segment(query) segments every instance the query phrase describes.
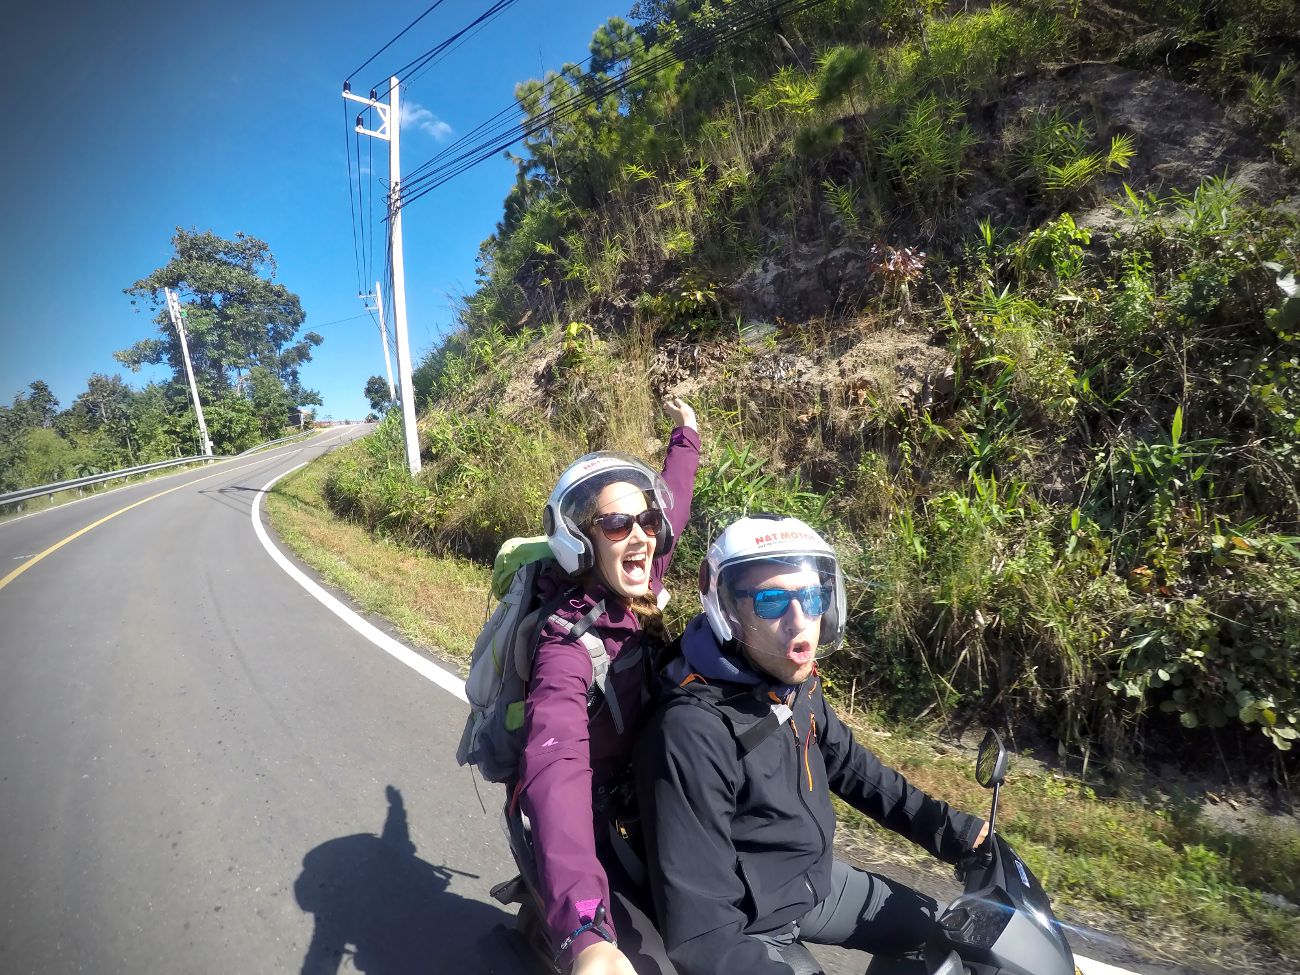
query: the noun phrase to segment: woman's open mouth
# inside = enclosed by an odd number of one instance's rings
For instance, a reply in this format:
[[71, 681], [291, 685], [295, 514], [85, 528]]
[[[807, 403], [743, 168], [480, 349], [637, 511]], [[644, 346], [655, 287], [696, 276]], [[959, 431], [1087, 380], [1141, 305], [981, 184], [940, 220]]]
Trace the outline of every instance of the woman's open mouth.
[[648, 553], [644, 551], [623, 557], [621, 561], [621, 569], [627, 581], [634, 585], [643, 583], [648, 581]]

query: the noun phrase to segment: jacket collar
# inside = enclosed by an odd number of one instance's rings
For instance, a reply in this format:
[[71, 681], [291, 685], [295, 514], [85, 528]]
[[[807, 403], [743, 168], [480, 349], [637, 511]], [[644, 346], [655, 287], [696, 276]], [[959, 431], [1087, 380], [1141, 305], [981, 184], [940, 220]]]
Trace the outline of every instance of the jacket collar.
[[686, 680], [693, 673], [706, 681], [718, 681], [753, 688], [761, 694], [774, 693], [782, 700], [787, 700], [797, 688], [777, 683], [752, 665], [734, 640], [719, 644], [705, 616], [700, 613], [689, 622], [681, 638], [682, 655], [670, 661], [665, 674], [676, 685]]

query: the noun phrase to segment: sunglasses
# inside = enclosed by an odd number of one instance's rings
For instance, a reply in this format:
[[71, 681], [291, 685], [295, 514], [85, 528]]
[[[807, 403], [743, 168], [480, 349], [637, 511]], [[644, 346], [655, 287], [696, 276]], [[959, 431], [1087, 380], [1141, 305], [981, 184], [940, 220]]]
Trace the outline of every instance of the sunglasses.
[[781, 618], [787, 611], [792, 601], [797, 600], [808, 617], [819, 617], [826, 612], [831, 596], [832, 587], [824, 585], [811, 585], [794, 590], [776, 588], [767, 588], [755, 590], [735, 590], [734, 595], [741, 598], [752, 598], [755, 615], [764, 620], [775, 620]]
[[663, 514], [659, 509], [651, 508], [636, 515], [625, 513], [610, 513], [592, 518], [592, 524], [597, 525], [607, 540], [616, 542], [627, 538], [631, 533], [633, 524], [639, 524], [647, 536], [657, 536], [663, 527]]

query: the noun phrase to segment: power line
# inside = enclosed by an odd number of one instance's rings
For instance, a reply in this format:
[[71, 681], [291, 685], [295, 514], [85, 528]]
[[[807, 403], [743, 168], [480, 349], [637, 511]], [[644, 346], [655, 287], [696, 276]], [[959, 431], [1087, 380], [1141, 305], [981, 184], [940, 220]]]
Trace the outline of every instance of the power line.
[[449, 56], [487, 27], [504, 12], [504, 7], [481, 24], [470, 33], [444, 52], [430, 61], [421, 68], [411, 73], [405, 83], [409, 85], [413, 84], [431, 68]]
[[446, 0], [435, 0], [435, 2], [406, 27], [358, 67], [347, 75], [346, 80], [350, 80], [353, 76], [370, 64], [381, 54], [390, 47], [430, 13]]
[[[399, 84], [404, 82], [433, 58], [440, 54], [471, 30], [518, 2], [518, 0], [497, 0], [490, 7], [467, 25], [418, 57], [390, 74], [389, 87], [391, 89], [391, 78], [396, 77]], [[371, 89], [377, 92], [383, 80], [373, 85]]]
[[[776, 0], [766, 6], [750, 10], [710, 28], [697, 31], [676, 47], [625, 71], [615, 79], [601, 82], [585, 91], [580, 91], [528, 120], [506, 127], [499, 124], [490, 127], [501, 134], [487, 137], [441, 164], [430, 167], [427, 162], [413, 171], [420, 174], [403, 180], [401, 206], [406, 206], [457, 176], [515, 143], [547, 128], [612, 94], [623, 91], [634, 82], [654, 74], [676, 61], [684, 61], [708, 49], [725, 35], [732, 38], [751, 32], [773, 17], [783, 13], [794, 14], [820, 4], [826, 0]], [[439, 153], [443, 157], [468, 141], [468, 136]]]
[[[600, 98], [665, 67], [677, 60], [683, 60], [705, 49], [726, 30], [741, 33], [753, 29], [769, 18], [783, 12], [791, 0], [781, 0], [761, 8], [750, 8], [734, 16], [731, 22], [723, 22], [711, 28], [699, 28], [677, 46], [627, 71], [607, 90], [598, 89], [594, 96], [579, 93], [548, 109], [548, 113], [558, 113], [571, 105], [581, 108]], [[418, 185], [420, 175], [438, 161], [465, 145], [468, 140], [485, 131], [505, 132], [528, 123], [505, 123], [503, 118], [517, 111], [517, 102], [514, 102], [407, 174], [403, 185], [410, 188], [414, 179]], [[556, 85], [568, 77], [562, 72], [542, 84], [542, 95], [547, 87]], [[822, 0], [798, 4], [789, 12], [798, 12]], [[575, 66], [581, 68], [593, 60], [589, 56]]]
[[[579, 91], [524, 122], [490, 124], [485, 127], [493, 134], [439, 166], [431, 167], [431, 160], [412, 171], [403, 182], [403, 191], [413, 191], [433, 178], [438, 186], [455, 175], [493, 155], [517, 141], [544, 129], [613, 93], [624, 90], [630, 84], [657, 72], [675, 61], [684, 60], [709, 48], [724, 31], [736, 35], [753, 30], [771, 17], [783, 12], [798, 12], [824, 0], [804, 0], [800, 2], [777, 0], [767, 6], [747, 11], [713, 28], [701, 28], [679, 45], [627, 70], [616, 79], [605, 81], [586, 91]], [[471, 136], [467, 136], [441, 151], [434, 159], [443, 158], [465, 144]], [[511, 111], [507, 109], [494, 117], [498, 119]], [[559, 74], [551, 83], [556, 83], [565, 77]]]
[[312, 330], [331, 326], [348, 322], [367, 317], [368, 313], [364, 312], [363, 313], [343, 319], [322, 323], [318, 325], [312, 326]]
[[369, 196], [369, 215], [371, 230], [369, 251], [366, 262], [366, 282], [370, 281], [373, 268], [373, 240], [375, 231], [374, 210], [374, 189], [376, 180], [373, 167], [374, 145], [374, 139], [367, 139], [369, 178], [368, 182]]
[[[408, 173], [404, 183], [408, 183], [411, 179], [419, 177], [421, 173], [427, 170], [469, 140], [493, 129], [503, 132], [520, 123], [514, 122], [507, 125], [502, 124], [505, 118], [518, 112], [519, 104], [516, 100], [453, 142], [428, 160]], [[547, 88], [555, 86], [567, 76], [558, 73], [549, 80], [543, 80], [540, 94], [544, 94]], [[592, 59], [590, 56], [575, 65], [580, 69], [589, 64]]]
[[[368, 245], [371, 239], [366, 235], [365, 210], [363, 204], [364, 196], [363, 187], [361, 182], [360, 143], [359, 135], [354, 134], [356, 161], [356, 172], [358, 207], [360, 218], [360, 229], [362, 241], [362, 252], [363, 266], [368, 279], [369, 273], [369, 265], [366, 257]], [[371, 231], [372, 236], [374, 228], [372, 224]], [[373, 181], [373, 172], [370, 177]], [[358, 292], [362, 290], [359, 285]]]

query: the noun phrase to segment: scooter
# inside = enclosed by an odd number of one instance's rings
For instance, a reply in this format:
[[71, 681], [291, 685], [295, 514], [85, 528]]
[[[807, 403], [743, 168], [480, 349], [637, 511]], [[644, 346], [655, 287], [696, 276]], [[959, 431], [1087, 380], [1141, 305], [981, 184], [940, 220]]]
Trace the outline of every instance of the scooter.
[[925, 952], [929, 975], [1077, 975], [1078, 970], [1062, 928], [1040, 883], [995, 828], [999, 793], [1007, 772], [1008, 755], [997, 733], [989, 729], [980, 746], [976, 766], [976, 780], [993, 791], [988, 837], [980, 847], [989, 852], [958, 868], [958, 879], [964, 879], [964, 892], [938, 918]]
[[[1008, 768], [1008, 754], [997, 733], [990, 729], [982, 741], [976, 763], [976, 781], [993, 792], [988, 835], [982, 846], [957, 868], [958, 879], [964, 881], [964, 891], [937, 919], [925, 949], [924, 966], [927, 975], [1079, 975], [1070, 947], [1041, 885], [1008, 843], [996, 831], [997, 803]], [[513, 857], [521, 874], [491, 889], [492, 896], [503, 904], [519, 904], [513, 948], [515, 959], [536, 972], [555, 972], [541, 915], [533, 847], [527, 820], [517, 808], [506, 808], [505, 827]], [[808, 947], [797, 941], [781, 953], [796, 975], [824, 975]], [[883, 975], [892, 968], [889, 960], [877, 957], [871, 962], [870, 973]], [[898, 971], [917, 972], [918, 961], [898, 962]]]

